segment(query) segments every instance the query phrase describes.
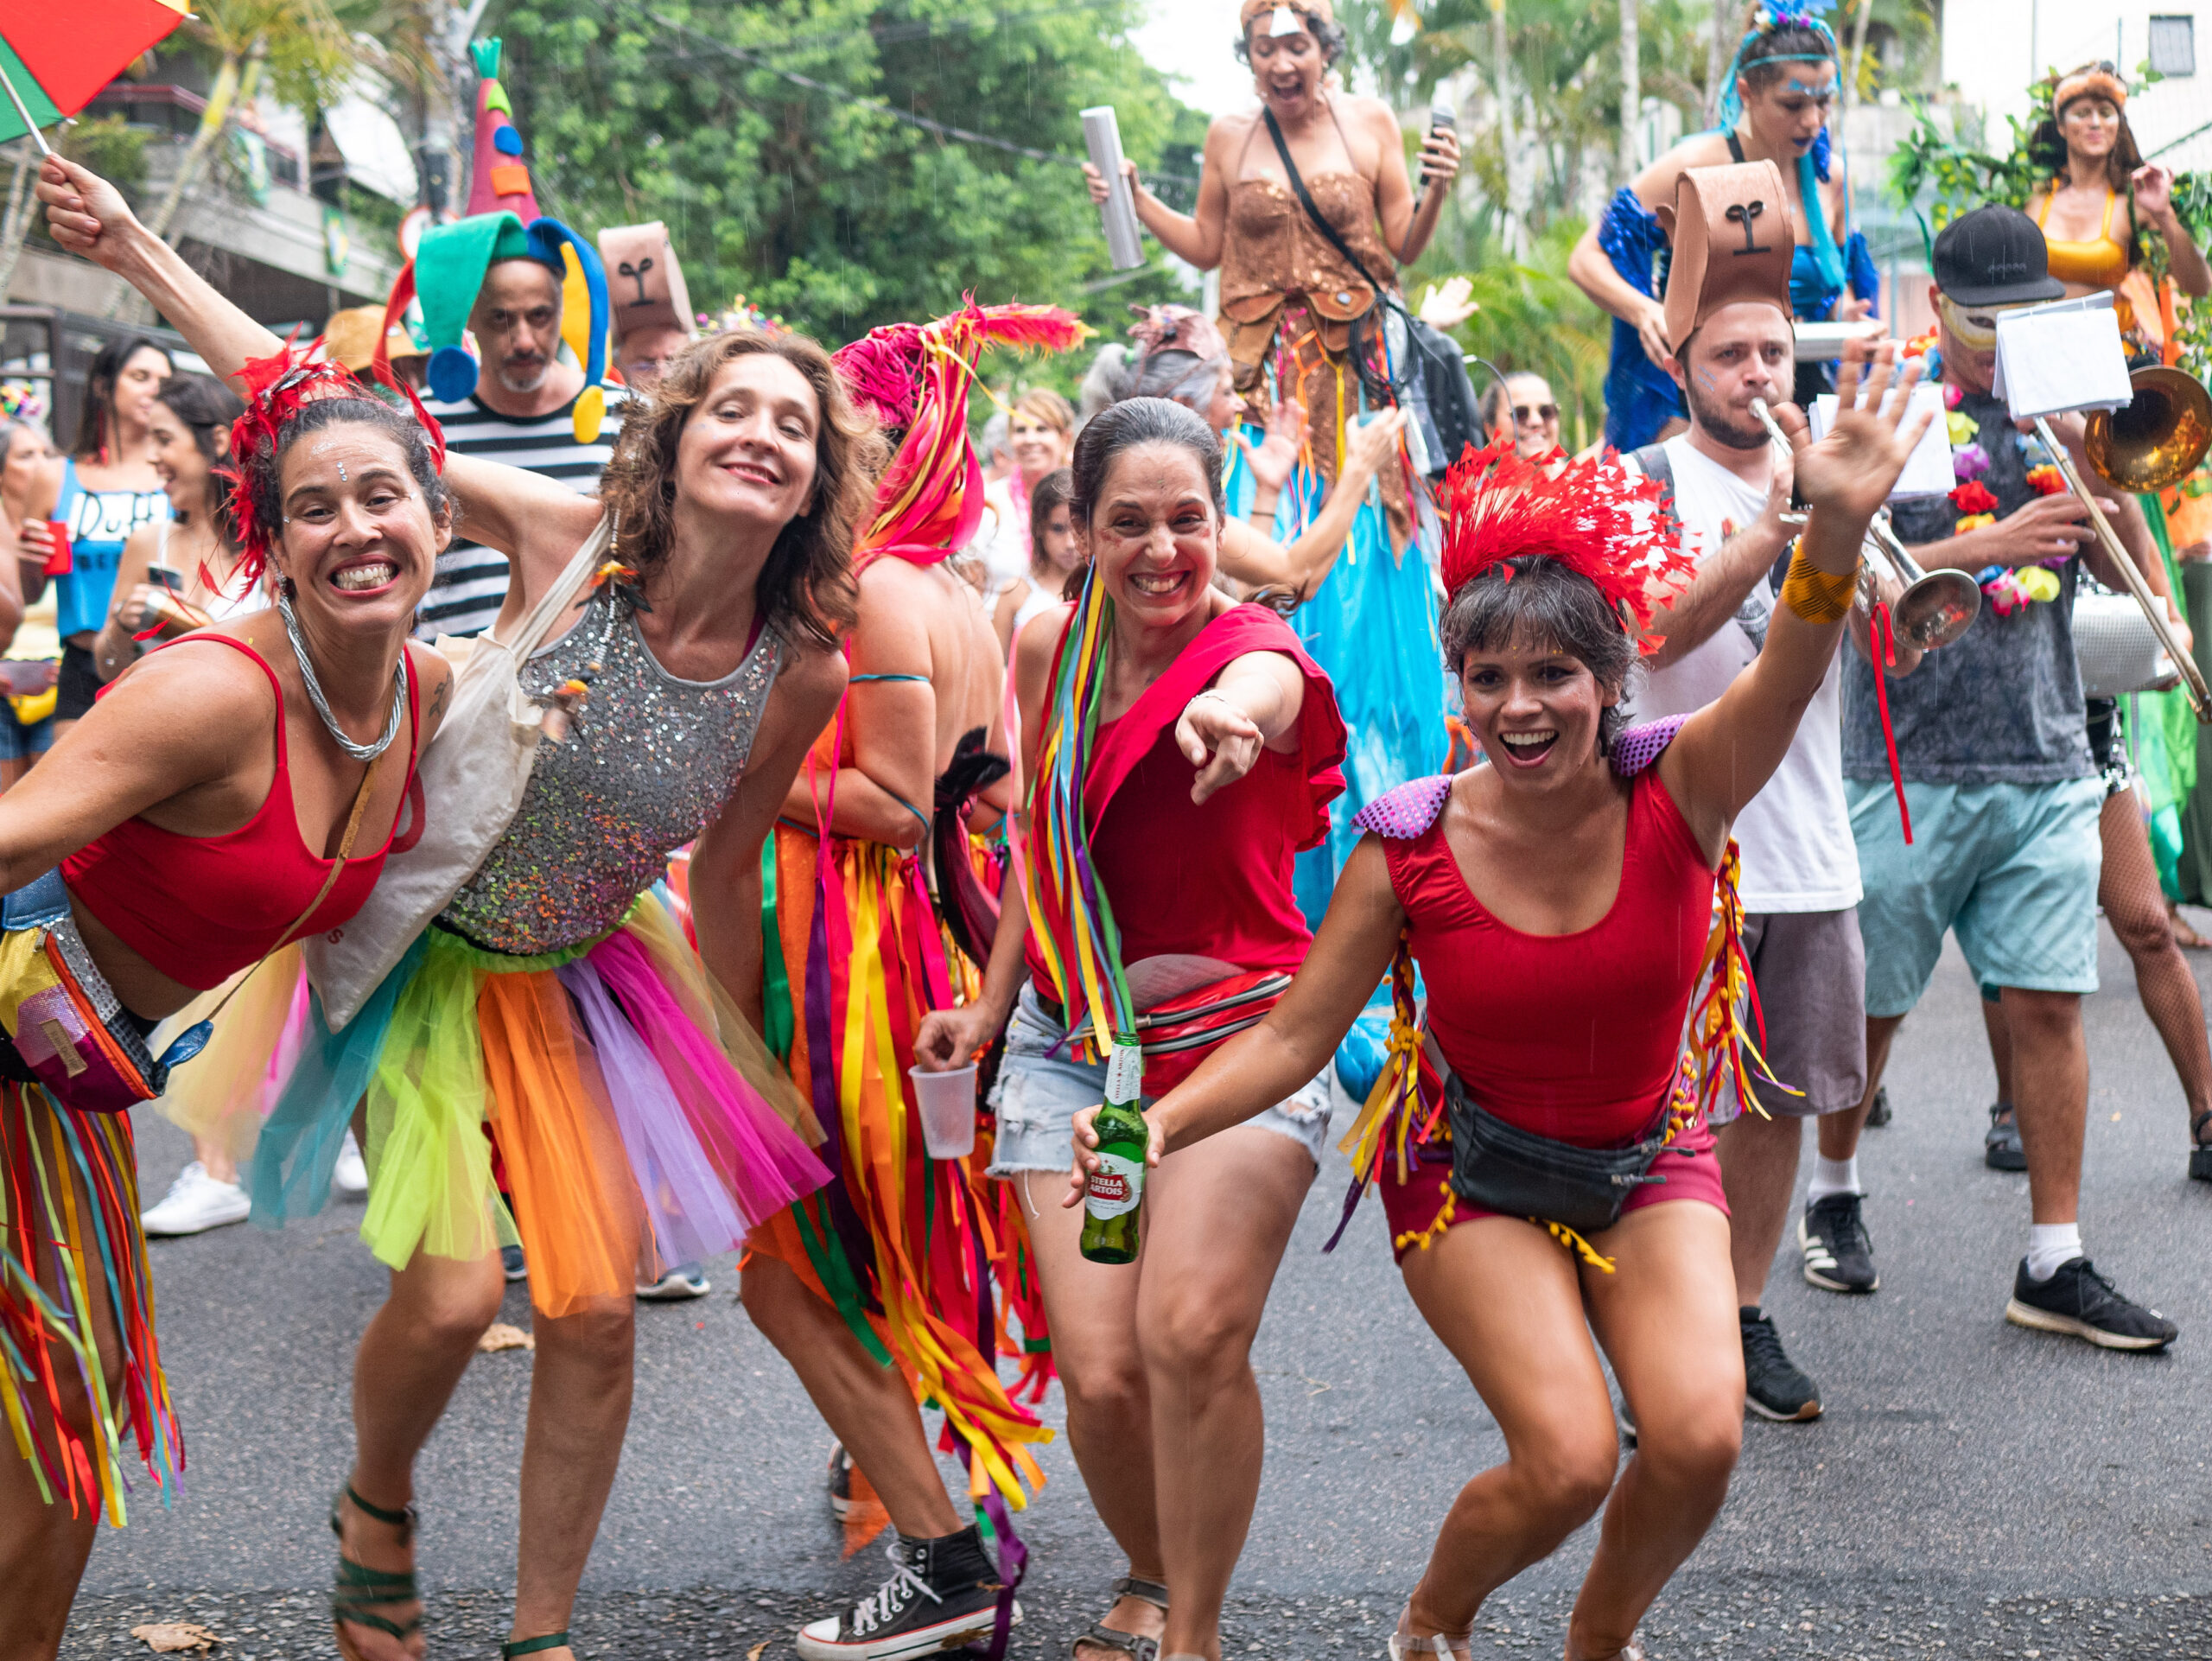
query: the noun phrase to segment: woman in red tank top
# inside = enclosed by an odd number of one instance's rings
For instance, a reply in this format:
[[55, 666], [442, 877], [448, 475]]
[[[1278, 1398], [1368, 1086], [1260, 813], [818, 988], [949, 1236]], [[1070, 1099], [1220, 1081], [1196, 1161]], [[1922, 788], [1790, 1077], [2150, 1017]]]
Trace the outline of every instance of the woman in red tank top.
[[[1668, 1136], [1647, 1183], [1610, 1225], [1582, 1233], [1469, 1204], [1461, 1187], [1496, 1192], [1496, 1167], [1423, 1163], [1417, 1138], [1430, 1106], [1410, 1106], [1402, 1138], [1382, 1117], [1403, 1077], [1387, 1072], [1363, 1123], [1385, 1188], [1407, 1286], [1424, 1316], [1459, 1359], [1504, 1433], [1508, 1461], [1469, 1482], [1452, 1509], [1391, 1643], [1392, 1656], [1466, 1655], [1474, 1614], [1490, 1594], [1606, 1505], [1603, 1532], [1566, 1636], [1568, 1661], [1637, 1656], [1636, 1623], [1718, 1512], [1737, 1454], [1745, 1391], [1727, 1227], [1699, 1102], [1719, 1046], [1684, 1046], [1684, 1024], [1708, 949], [1716, 875], [1729, 869], [1731, 822], [1777, 765], [1844, 630], [1862, 538], [1925, 421], [1901, 433], [1885, 351], [1860, 397], [1857, 366], [1846, 366], [1836, 426], [1816, 445], [1795, 410], [1783, 410], [1810, 515], [1762, 655], [1717, 703], [1680, 722], [1618, 734], [1618, 710], [1653, 606], [1685, 569], [1654, 508], [1658, 487], [1596, 460], [1549, 480], [1502, 443], [1453, 469], [1444, 575], [1452, 595], [1441, 633], [1488, 766], [1404, 786], [1371, 803], [1316, 942], [1294, 985], [1259, 1027], [1228, 1042], [1149, 1113], [1155, 1155], [1242, 1122], [1327, 1060], [1404, 940], [1427, 979], [1429, 1050], [1455, 1073], [1466, 1103], [1555, 1145], [1605, 1150]], [[1637, 1450], [1621, 1475], [1602, 1346], [1640, 1430]], [[1419, 1055], [1421, 1038], [1402, 1021], [1398, 1053]]]
[[[1099, 1661], [1158, 1642], [1160, 1654], [1213, 1652], [1223, 1600], [1256, 1501], [1264, 1430], [1248, 1351], [1328, 1128], [1320, 1061], [1277, 1091], [1255, 1123], [1170, 1162], [1144, 1194], [1144, 1249], [1135, 1267], [1103, 1266], [1080, 1256], [1081, 1216], [1048, 1204], [1073, 1153], [1067, 1130], [1077, 1109], [1097, 1102], [1105, 1064], [1080, 1046], [1089, 1019], [1053, 966], [1068, 959], [1045, 941], [1068, 926], [1041, 882], [1030, 902], [1009, 883], [980, 999], [929, 1016], [916, 1035], [917, 1058], [939, 1069], [967, 1060], [1006, 1025], [992, 1174], [1012, 1180], [1030, 1225], [1057, 1367], [1067, 1384], [1071, 1440], [1094, 1505], [1128, 1562], [1097, 1639], [1077, 1639], [1078, 1661]], [[1328, 681], [1273, 612], [1234, 602], [1212, 587], [1224, 521], [1221, 443], [1202, 417], [1166, 399], [1133, 398], [1087, 424], [1076, 447], [1071, 514], [1091, 570], [1085, 606], [1103, 601], [1095, 734], [1076, 794], [1093, 870], [1111, 906], [1137, 1010], [1177, 991], [1255, 971], [1278, 991], [1311, 941], [1290, 891], [1294, 856], [1324, 836], [1346, 739]], [[1047, 861], [1049, 770], [1041, 777], [1039, 757], [1055, 734], [1046, 692], [1061, 654], [1081, 652], [1079, 608], [1062, 606], [1022, 633], [1014, 665], [1030, 798], [1030, 862]], [[1164, 1092], [1204, 1052], [1148, 1059], [1143, 1089]]]
[[[448, 666], [407, 640], [451, 526], [436, 450], [423, 430], [330, 366], [302, 372], [273, 360], [248, 367], [249, 408], [231, 436], [236, 478], [223, 506], [241, 548], [236, 579], [248, 586], [273, 570], [284, 602], [181, 638], [124, 672], [38, 767], [0, 799], [0, 894], [38, 885], [45, 946], [60, 954], [103, 1018], [141, 1044], [156, 1023], [307, 931], [336, 927], [362, 903], [400, 826], [420, 744], [429, 739], [449, 688]], [[123, 1438], [131, 1435], [165, 1505], [181, 1466], [181, 1448], [155, 1341], [129, 1115], [64, 1104], [37, 1071], [60, 1047], [16, 1040], [18, 980], [0, 988], [0, 1178], [10, 1198], [0, 1210], [0, 1337], [34, 1376], [0, 1367], [11, 1419], [29, 1429], [29, 1469], [0, 1475], [0, 1585], [11, 1615], [58, 1637], [102, 1512], [123, 1524]], [[104, 1399], [119, 1404], [111, 1422], [86, 1403], [78, 1358], [94, 1350], [111, 1360]], [[23, 1293], [23, 1276], [43, 1288], [43, 1301]]]

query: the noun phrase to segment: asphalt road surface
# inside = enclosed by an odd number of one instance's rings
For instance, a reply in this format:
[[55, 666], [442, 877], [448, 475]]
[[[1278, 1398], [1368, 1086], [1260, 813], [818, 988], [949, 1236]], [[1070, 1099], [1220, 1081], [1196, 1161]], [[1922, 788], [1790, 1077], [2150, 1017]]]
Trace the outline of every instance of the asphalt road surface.
[[[2001, 1314], [2028, 1225], [2025, 1180], [1983, 1169], [1980, 1138], [1993, 1085], [1972, 985], [1954, 951], [1900, 1039], [1890, 1079], [1895, 1124], [1871, 1134], [1862, 1160], [1882, 1290], [1852, 1301], [1806, 1287], [1788, 1243], [1768, 1300], [1793, 1354], [1821, 1383], [1827, 1414], [1815, 1425], [1751, 1424], [1730, 1499], [1709, 1538], [1656, 1606], [1644, 1628], [1651, 1657], [2212, 1658], [2212, 1279], [2204, 1272], [2212, 1186], [2188, 1183], [2181, 1094], [2108, 933], [2101, 994], [2087, 1003], [2092, 1070], [2084, 1230], [2091, 1257], [2122, 1286], [2178, 1321], [2183, 1337], [2165, 1357], [2120, 1355], [2007, 1326]], [[198, 1620], [221, 1636], [220, 1661], [329, 1655], [327, 1501], [348, 1467], [347, 1377], [356, 1338], [384, 1295], [384, 1276], [356, 1239], [354, 1208], [275, 1236], [242, 1226], [153, 1247], [162, 1335], [189, 1447], [188, 1491], [170, 1513], [143, 1503], [97, 1547], [63, 1654], [80, 1658], [144, 1654], [128, 1628], [147, 1620]], [[1310, 1196], [1255, 1350], [1269, 1426], [1265, 1486], [1228, 1611], [1225, 1656], [1376, 1657], [1457, 1486], [1503, 1455], [1497, 1429], [1403, 1295], [1372, 1201], [1333, 1257], [1319, 1253], [1346, 1181], [1334, 1154]], [[820, 1482], [830, 1439], [789, 1372], [734, 1302], [734, 1271], [721, 1263], [710, 1299], [640, 1311], [636, 1415], [574, 1626], [587, 1657], [788, 1658], [792, 1628], [882, 1577], [873, 1550], [842, 1563]], [[506, 1626], [529, 1355], [480, 1357], [418, 1468], [431, 1656], [493, 1656]], [[1124, 1568], [1090, 1513], [1064, 1441], [1043, 1450], [1051, 1483], [1020, 1524], [1035, 1555], [1014, 1654], [1059, 1658]], [[1477, 1656], [1557, 1656], [1592, 1528], [1494, 1598], [1478, 1622]], [[157, 1197], [189, 1152], [177, 1131], [142, 1117], [145, 1192]], [[504, 1319], [526, 1326], [527, 1301], [514, 1289]]]

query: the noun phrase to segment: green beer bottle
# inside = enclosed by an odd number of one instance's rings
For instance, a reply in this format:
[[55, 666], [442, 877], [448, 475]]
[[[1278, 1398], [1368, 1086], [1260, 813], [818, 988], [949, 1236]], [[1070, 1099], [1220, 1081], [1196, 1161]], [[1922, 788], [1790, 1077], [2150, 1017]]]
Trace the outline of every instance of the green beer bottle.
[[1094, 1121], [1098, 1168], [1089, 1178], [1080, 1249], [1084, 1257], [1103, 1263], [1127, 1264], [1137, 1258], [1149, 1128], [1139, 1110], [1142, 1076], [1142, 1053], [1135, 1038], [1118, 1034], [1109, 1053], [1103, 1104]]

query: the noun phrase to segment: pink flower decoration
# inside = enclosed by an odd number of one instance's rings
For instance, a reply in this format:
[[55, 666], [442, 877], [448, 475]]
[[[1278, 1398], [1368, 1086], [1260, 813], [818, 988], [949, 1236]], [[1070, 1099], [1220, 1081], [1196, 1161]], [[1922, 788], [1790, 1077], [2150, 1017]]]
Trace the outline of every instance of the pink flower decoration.
[[1970, 442], [1953, 451], [1955, 476], [1961, 482], [1978, 480], [1988, 471], [1991, 462], [1986, 451], [1977, 442]]

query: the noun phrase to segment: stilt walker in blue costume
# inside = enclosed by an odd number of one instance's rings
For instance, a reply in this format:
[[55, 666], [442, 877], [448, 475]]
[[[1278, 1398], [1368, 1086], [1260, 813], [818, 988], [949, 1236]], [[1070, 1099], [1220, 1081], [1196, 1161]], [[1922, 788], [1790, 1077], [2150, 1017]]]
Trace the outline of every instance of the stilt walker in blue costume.
[[[1605, 394], [1605, 442], [1623, 452], [1652, 442], [1687, 423], [1680, 394], [1662, 366], [1681, 343], [1667, 339], [1662, 301], [1669, 260], [1669, 236], [1657, 210], [1674, 200], [1681, 175], [1688, 169], [1770, 159], [1783, 172], [1797, 236], [1790, 282], [1793, 315], [1800, 321], [1848, 321], [1875, 315], [1879, 279], [1862, 232], [1851, 224], [1849, 187], [1828, 124], [1838, 87], [1838, 43], [1824, 16], [1831, 0], [1765, 0], [1750, 8], [1745, 33], [1726, 74], [1718, 128], [1684, 138], [1618, 191], [1597, 224], [1586, 232], [1570, 257], [1569, 274], [1584, 292], [1614, 319]], [[1804, 364], [1799, 370], [1798, 401], [1827, 387], [1824, 367]], [[1746, 221], [1745, 238], [1758, 240], [1762, 227]]]
[[[1459, 167], [1458, 141], [1448, 130], [1430, 133], [1421, 147], [1418, 198], [1395, 116], [1382, 101], [1347, 95], [1331, 73], [1346, 39], [1328, 0], [1243, 0], [1236, 53], [1251, 66], [1261, 108], [1217, 118], [1208, 132], [1195, 213], [1182, 215], [1152, 195], [1128, 169], [1140, 221], [1168, 249], [1199, 269], [1221, 270], [1221, 326], [1235, 364], [1235, 385], [1260, 421], [1277, 398], [1302, 404], [1310, 424], [1300, 461], [1274, 501], [1274, 540], [1288, 544], [1319, 514], [1357, 424], [1390, 408], [1381, 360], [1404, 347], [1384, 301], [1394, 300], [1397, 271], [1426, 247]], [[1368, 799], [1440, 766], [1447, 746], [1446, 690], [1435, 669], [1437, 521], [1420, 468], [1402, 448], [1374, 476], [1341, 557], [1292, 621], [1303, 646], [1331, 677], [1352, 743], [1326, 843], [1299, 858], [1296, 898], [1315, 921], [1356, 839], [1351, 819]], [[1225, 481], [1231, 514], [1264, 517], [1269, 495], [1239, 466]], [[1105, 181], [1092, 174], [1093, 196], [1103, 198]]]

